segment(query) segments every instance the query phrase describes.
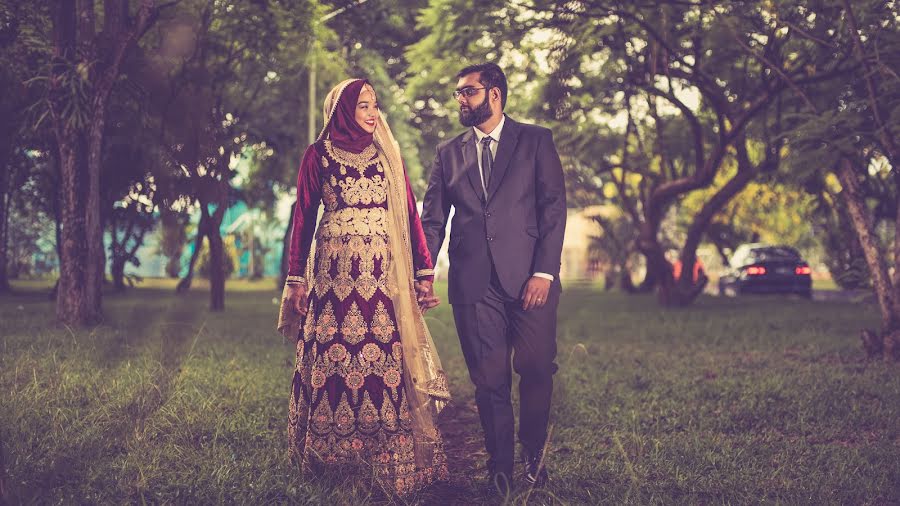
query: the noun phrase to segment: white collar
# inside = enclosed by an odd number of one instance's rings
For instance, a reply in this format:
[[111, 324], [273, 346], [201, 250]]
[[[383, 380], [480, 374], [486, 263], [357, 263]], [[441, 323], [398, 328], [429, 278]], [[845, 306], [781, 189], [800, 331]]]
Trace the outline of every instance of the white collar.
[[505, 114], [503, 114], [500, 121], [494, 129], [488, 134], [484, 133], [477, 127], [473, 127], [476, 137], [479, 142], [484, 138], [490, 135], [494, 142], [499, 142], [501, 133], [505, 122]]

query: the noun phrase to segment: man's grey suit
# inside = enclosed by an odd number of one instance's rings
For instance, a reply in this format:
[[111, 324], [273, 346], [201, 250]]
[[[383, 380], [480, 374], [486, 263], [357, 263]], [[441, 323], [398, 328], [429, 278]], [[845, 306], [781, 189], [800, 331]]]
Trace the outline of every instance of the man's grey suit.
[[[442, 244], [451, 205], [455, 209], [450, 236], [449, 297], [470, 376], [476, 388], [476, 398], [492, 469], [511, 474], [514, 454], [514, 420], [510, 398], [511, 382], [510, 355], [515, 351], [512, 365], [520, 376], [520, 421], [519, 440], [530, 453], [540, 451], [546, 438], [556, 354], [556, 312], [560, 294], [559, 271], [566, 216], [565, 189], [561, 163], [549, 129], [538, 126], [519, 123], [506, 116], [495, 157], [486, 197], [481, 183], [476, 148], [477, 139], [472, 129], [438, 146], [424, 200], [422, 222], [430, 254], [435, 258]], [[524, 312], [521, 297], [526, 283], [536, 271], [554, 276], [547, 303], [542, 307]]]

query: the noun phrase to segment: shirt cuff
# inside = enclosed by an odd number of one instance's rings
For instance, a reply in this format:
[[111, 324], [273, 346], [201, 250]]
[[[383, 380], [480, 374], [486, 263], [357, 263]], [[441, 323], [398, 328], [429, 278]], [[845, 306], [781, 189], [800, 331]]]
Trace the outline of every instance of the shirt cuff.
[[536, 272], [532, 275], [535, 277], [538, 277], [546, 279], [552, 281], [554, 280], [554, 276], [546, 273], [540, 272]]

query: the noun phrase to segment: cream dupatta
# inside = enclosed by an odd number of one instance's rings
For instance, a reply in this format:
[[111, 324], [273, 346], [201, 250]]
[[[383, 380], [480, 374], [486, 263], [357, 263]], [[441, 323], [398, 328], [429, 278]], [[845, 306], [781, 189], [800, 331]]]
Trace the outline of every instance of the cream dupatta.
[[[403, 352], [405, 389], [412, 422], [417, 467], [431, 467], [435, 451], [442, 442], [434, 419], [450, 399], [447, 378], [418, 304], [414, 287], [412, 250], [410, 240], [405, 174], [399, 147], [382, 113], [378, 119], [374, 137], [380, 162], [388, 179], [387, 226], [389, 249], [387, 290], [394, 307], [397, 326]], [[340, 83], [327, 95], [324, 105], [324, 127], [316, 140], [321, 141], [327, 134], [328, 126], [344, 89], [355, 80], [351, 79]], [[283, 334], [296, 338], [300, 330], [300, 316], [295, 314], [283, 296], [278, 328]], [[307, 263], [308, 294], [312, 292], [315, 243], [313, 243]]]

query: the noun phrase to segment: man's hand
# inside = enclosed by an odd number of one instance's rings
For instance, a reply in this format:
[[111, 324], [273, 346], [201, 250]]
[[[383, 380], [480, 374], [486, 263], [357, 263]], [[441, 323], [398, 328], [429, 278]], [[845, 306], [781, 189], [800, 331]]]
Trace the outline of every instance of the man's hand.
[[527, 311], [536, 308], [542, 307], [546, 302], [549, 295], [549, 290], [552, 282], [548, 279], [536, 276], [532, 276], [526, 284], [523, 295], [523, 309]]
[[307, 286], [304, 284], [287, 284], [287, 297], [294, 311], [302, 316], [306, 316], [308, 308], [307, 301]]
[[432, 281], [426, 280], [422, 280], [414, 282], [418, 303], [423, 315], [430, 309], [434, 308], [440, 304], [440, 300], [434, 293]]

